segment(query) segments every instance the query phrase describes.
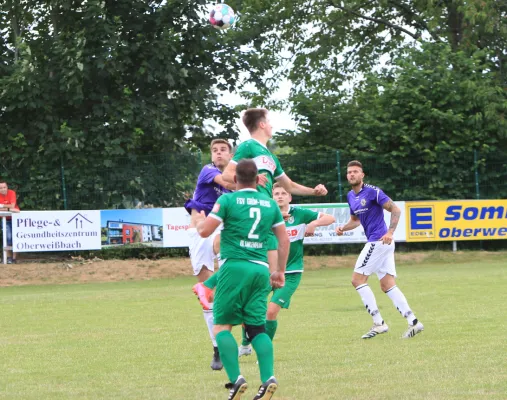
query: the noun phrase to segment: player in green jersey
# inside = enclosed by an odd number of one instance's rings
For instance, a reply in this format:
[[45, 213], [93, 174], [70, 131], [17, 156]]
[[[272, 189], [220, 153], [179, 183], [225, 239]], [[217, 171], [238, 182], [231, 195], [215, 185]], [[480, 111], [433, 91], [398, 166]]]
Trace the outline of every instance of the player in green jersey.
[[264, 193], [272, 198], [272, 188], [276, 179], [291, 194], [306, 196], [324, 196], [328, 193], [324, 185], [320, 184], [312, 188], [301, 185], [292, 181], [285, 173], [278, 159], [267, 147], [267, 143], [273, 136], [273, 131], [268, 112], [268, 110], [261, 108], [252, 108], [245, 111], [242, 117], [242, 121], [250, 133], [251, 139], [244, 142], [239, 145], [232, 159], [224, 171], [222, 176], [225, 181], [232, 183], [237, 164], [240, 160], [246, 158], [254, 160], [259, 172], [259, 184], [257, 188], [260, 192]]
[[[251, 139], [244, 142], [239, 145], [232, 159], [224, 171], [222, 176], [225, 182], [232, 182], [236, 167], [239, 160], [246, 158], [253, 159], [259, 171], [259, 179], [258, 190], [272, 197], [272, 188], [275, 181], [279, 182], [288, 192], [294, 195], [309, 196], [324, 196], [328, 194], [325, 185], [319, 184], [313, 188], [304, 186], [292, 181], [284, 171], [278, 159], [267, 147], [267, 143], [273, 136], [273, 128], [269, 116], [268, 110], [263, 108], [252, 108], [246, 110], [242, 117], [242, 121], [250, 133]], [[277, 264], [276, 257], [276, 241], [273, 235], [271, 235], [268, 247], [269, 252], [268, 257], [271, 268]]]
[[[289, 247], [289, 242], [282, 215], [278, 206], [274, 200], [257, 191], [258, 171], [254, 161], [246, 159], [237, 164], [235, 179], [237, 186], [237, 192], [221, 195], [207, 218], [203, 211], [196, 227], [199, 234], [203, 237], [209, 237], [222, 222], [223, 228], [221, 235], [221, 258], [225, 261], [220, 270], [214, 300], [213, 312], [214, 316], [214, 332], [222, 362], [231, 383], [225, 386], [230, 389], [228, 400], [239, 400], [247, 387], [246, 381], [240, 373], [237, 342], [231, 332], [233, 325], [244, 324], [248, 336], [257, 354], [262, 384], [253, 400], [270, 400], [278, 385], [274, 375], [274, 367], [273, 346], [270, 338], [265, 332], [267, 305], [267, 297], [272, 287], [283, 287], [285, 279], [285, 271]], [[270, 276], [267, 254], [267, 244], [270, 231], [274, 233], [278, 241], [278, 267]]]
[[[273, 341], [275, 335], [278, 323], [277, 318], [281, 308], [288, 309], [290, 305], [292, 297], [299, 285], [304, 268], [303, 257], [303, 241], [305, 236], [313, 236], [316, 227], [332, 225], [335, 221], [335, 217], [329, 214], [319, 213], [305, 208], [289, 206], [292, 199], [291, 195], [277, 182], [273, 187], [273, 198], [277, 203], [285, 219], [287, 234], [290, 241], [290, 248], [285, 275], [285, 285], [281, 288], [274, 289], [267, 311], [266, 332]], [[251, 354], [251, 345], [245, 341], [239, 350], [239, 356]]]

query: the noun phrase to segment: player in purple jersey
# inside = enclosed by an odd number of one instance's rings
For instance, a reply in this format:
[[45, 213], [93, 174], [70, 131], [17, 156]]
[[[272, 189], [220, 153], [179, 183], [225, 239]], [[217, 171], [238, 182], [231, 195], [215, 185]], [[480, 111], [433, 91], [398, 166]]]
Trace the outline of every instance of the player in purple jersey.
[[[397, 286], [395, 280], [396, 274], [394, 254], [395, 246], [393, 235], [399, 221], [401, 210], [394, 203], [381, 189], [363, 182], [364, 176], [362, 165], [359, 161], [350, 161], [347, 166], [347, 178], [353, 189], [346, 196], [350, 209], [350, 219], [345, 225], [336, 228], [336, 232], [340, 237], [345, 232], [362, 225], [364, 229], [368, 242], [363, 249], [356, 263], [352, 278], [352, 283], [361, 297], [366, 309], [373, 318], [374, 326], [361, 338], [368, 339], [388, 331], [388, 327], [382, 318], [377, 306], [375, 297], [367, 282], [368, 278], [372, 273], [376, 273], [380, 281], [381, 289], [388, 295], [399, 312], [407, 320], [409, 327], [401, 338], [410, 338], [421, 332], [424, 328], [412, 311], [404, 295]], [[389, 228], [385, 225], [384, 216], [384, 210], [391, 212], [391, 219]]]
[[[224, 193], [229, 192], [235, 188], [235, 186], [224, 181], [222, 177], [222, 173], [224, 169], [228, 164], [232, 156], [232, 148], [228, 141], [221, 139], [215, 139], [210, 143], [212, 163], [203, 167], [199, 175], [195, 191], [193, 197], [185, 202], [185, 207], [191, 216], [190, 224], [187, 231], [190, 238], [189, 252], [194, 274], [197, 278], [198, 282], [202, 282], [209, 278], [214, 272], [214, 263], [215, 255], [213, 249], [214, 234], [207, 238], [201, 238], [197, 232], [196, 227], [196, 218], [202, 210], [208, 215], [219, 196]], [[215, 338], [213, 334], [213, 312], [212, 308], [203, 309], [203, 313], [214, 348], [214, 353], [211, 365], [212, 370], [221, 370], [223, 367], [220, 358]]]

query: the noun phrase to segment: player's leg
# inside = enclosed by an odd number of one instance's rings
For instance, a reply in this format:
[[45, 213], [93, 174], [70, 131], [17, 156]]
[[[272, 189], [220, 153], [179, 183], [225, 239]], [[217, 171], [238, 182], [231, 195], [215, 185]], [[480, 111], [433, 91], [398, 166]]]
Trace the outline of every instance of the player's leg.
[[372, 338], [379, 334], [384, 333], [388, 331], [388, 327], [383, 320], [377, 305], [375, 296], [367, 282], [369, 275], [376, 271], [378, 263], [378, 247], [381, 242], [368, 242], [361, 252], [356, 263], [352, 277], [352, 283], [360, 297], [367, 311], [371, 316], [374, 323], [370, 331], [362, 336], [363, 339], [367, 339]]
[[244, 319], [246, 334], [252, 345], [257, 355], [261, 381], [261, 385], [255, 399], [270, 399], [276, 389], [278, 384], [274, 376], [274, 357], [272, 341], [266, 332], [267, 297], [271, 289], [269, 279], [270, 274], [267, 268], [257, 264], [251, 264], [250, 268], [252, 283], [248, 288], [249, 292], [245, 294], [247, 300], [244, 305], [243, 310]]
[[[258, 393], [254, 398], [255, 400], [270, 399], [277, 388], [278, 384], [274, 375], [274, 354], [272, 341], [266, 332], [265, 317], [266, 310], [266, 297], [269, 292], [269, 275], [266, 280], [268, 285], [268, 288], [262, 289], [263, 284], [259, 284], [256, 292], [250, 297], [248, 305], [245, 309], [245, 323], [246, 333], [257, 355], [261, 382]], [[264, 314], [260, 313], [264, 310]]]
[[231, 399], [236, 399], [240, 394], [238, 391], [246, 389], [246, 382], [240, 373], [240, 371], [236, 340], [230, 331], [230, 327], [241, 324], [243, 316], [242, 305], [241, 299], [243, 298], [245, 287], [249, 287], [248, 282], [249, 278], [248, 273], [244, 273], [245, 269], [244, 262], [235, 261], [227, 261], [220, 270], [220, 278], [216, 290], [214, 304], [214, 317], [216, 338], [221, 358], [230, 382], [227, 386], [231, 391], [230, 393]]
[[[278, 250], [277, 252], [278, 243], [275, 235], [271, 233], [268, 238], [267, 242], [268, 254], [268, 259], [269, 269], [271, 273], [277, 270], [278, 258]], [[242, 343], [238, 350], [240, 357], [250, 355], [252, 352], [251, 344], [246, 335], [245, 328], [243, 325], [242, 330]]]
[[219, 350], [223, 360], [224, 366], [230, 382], [225, 385], [226, 388], [230, 390], [228, 399], [240, 399], [242, 394], [245, 392], [248, 386], [244, 377], [240, 374], [239, 363], [236, 350], [237, 348], [237, 343], [231, 332], [232, 328], [232, 325], [227, 324], [223, 325], [215, 325], [214, 329], [214, 333], [217, 339]]
[[302, 273], [287, 273], [285, 276], [285, 283], [284, 287], [275, 290], [268, 306], [266, 325], [266, 332], [273, 341], [277, 329], [278, 323], [277, 317], [281, 309], [289, 309], [291, 302], [291, 300], [301, 281]]
[[377, 273], [380, 282], [381, 288], [389, 297], [392, 300], [393, 304], [400, 313], [407, 321], [409, 327], [402, 337], [405, 338], [410, 338], [421, 332], [424, 328], [423, 324], [419, 322], [415, 315], [411, 309], [405, 296], [401, 290], [397, 286], [395, 281], [396, 273], [394, 255], [395, 244], [394, 242], [390, 245], [381, 245], [386, 246], [385, 259], [381, 268]]
[[212, 276], [214, 271], [214, 263], [212, 247], [212, 241], [208, 238], [201, 238], [198, 234], [195, 228], [191, 228], [189, 233], [191, 241], [189, 248], [190, 257], [194, 274], [199, 282], [193, 288], [194, 293], [198, 296], [199, 301], [203, 308], [203, 315], [209, 334], [213, 347], [213, 356], [210, 367], [214, 370], [221, 370], [223, 366], [219, 356], [219, 352], [213, 331], [213, 313], [212, 292], [203, 285], [202, 283]]
[[[221, 258], [220, 253], [220, 233], [218, 233], [214, 236], [213, 241], [213, 252], [214, 256], [217, 260], [218, 266], [219, 269], [224, 262]], [[216, 286], [218, 282], [218, 273], [214, 273], [214, 274], [204, 281], [203, 284], [206, 288], [213, 290]]]

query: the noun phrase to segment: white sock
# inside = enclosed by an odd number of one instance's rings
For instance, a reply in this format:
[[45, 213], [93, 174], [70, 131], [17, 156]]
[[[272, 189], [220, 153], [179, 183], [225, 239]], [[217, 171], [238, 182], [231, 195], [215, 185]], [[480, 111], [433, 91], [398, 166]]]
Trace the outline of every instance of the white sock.
[[374, 294], [368, 284], [364, 284], [357, 287], [356, 286], [356, 290], [359, 294], [368, 312], [372, 317], [375, 324], [379, 325], [383, 323], [383, 320], [377, 306], [376, 301]]
[[396, 285], [385, 292], [390, 298], [397, 309], [403, 317], [407, 319], [407, 321], [410, 325], [414, 325], [414, 321], [417, 319], [410, 308], [406, 298], [399, 288]]
[[217, 347], [217, 345], [215, 337], [213, 333], [213, 325], [214, 327], [213, 318], [213, 311], [211, 306], [210, 310], [203, 310], [203, 314], [205, 322], [206, 322], [211, 340], [214, 347]]

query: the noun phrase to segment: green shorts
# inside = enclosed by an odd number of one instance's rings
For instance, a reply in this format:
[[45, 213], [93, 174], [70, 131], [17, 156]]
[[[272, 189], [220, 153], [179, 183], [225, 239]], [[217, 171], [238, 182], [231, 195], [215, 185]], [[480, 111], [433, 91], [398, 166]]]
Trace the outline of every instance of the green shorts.
[[274, 303], [278, 305], [283, 308], [288, 309], [293, 295], [298, 287], [300, 283], [302, 277], [302, 273], [290, 273], [285, 275], [285, 285], [281, 288], [274, 290], [270, 302]]
[[271, 289], [270, 284], [270, 275], [268, 267], [245, 260], [233, 259], [228, 259], [222, 266], [219, 271], [220, 275], [216, 289], [213, 305], [214, 324], [219, 325], [235, 325], [244, 324], [257, 326], [264, 325], [266, 320], [267, 304], [267, 298]]
[[278, 242], [276, 236], [273, 232], [271, 232], [268, 237], [267, 240], [267, 250], [269, 251], [278, 249]]

